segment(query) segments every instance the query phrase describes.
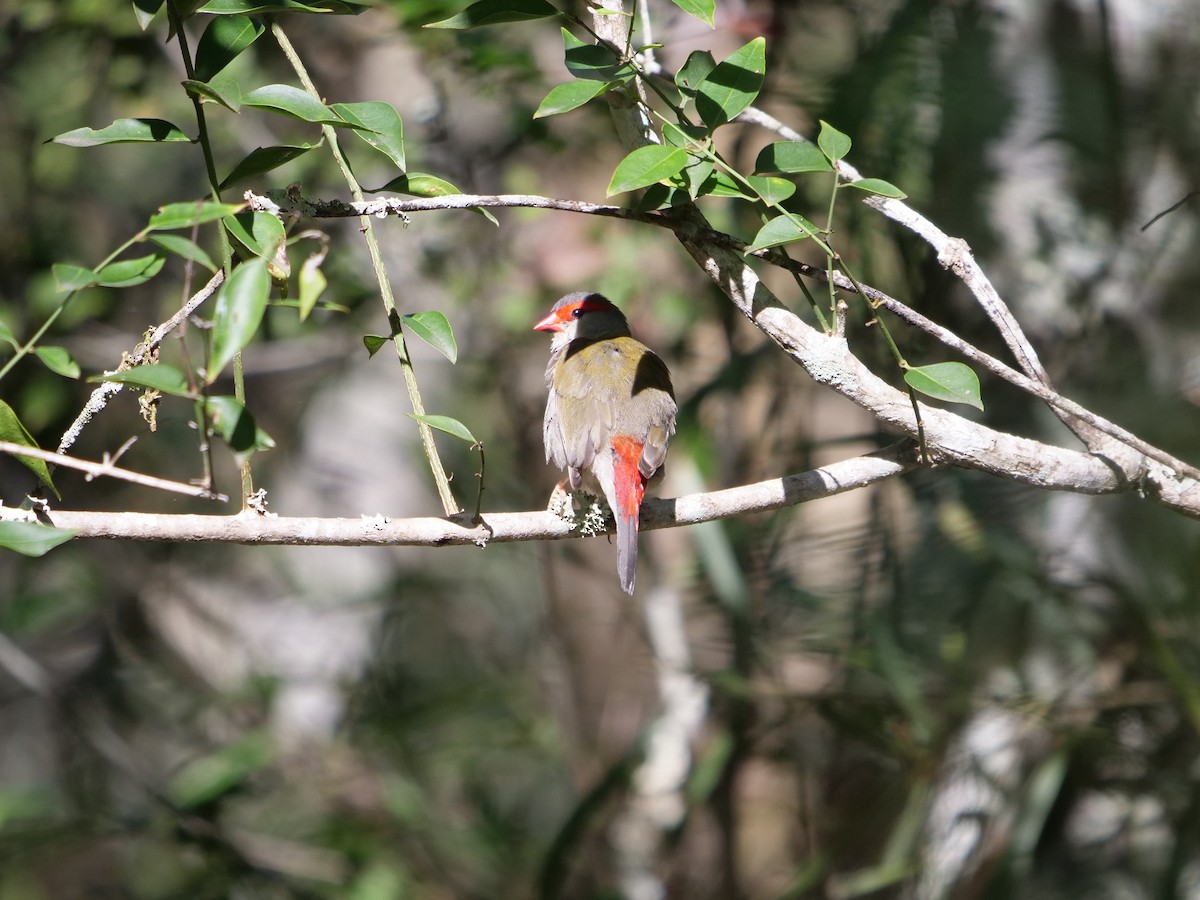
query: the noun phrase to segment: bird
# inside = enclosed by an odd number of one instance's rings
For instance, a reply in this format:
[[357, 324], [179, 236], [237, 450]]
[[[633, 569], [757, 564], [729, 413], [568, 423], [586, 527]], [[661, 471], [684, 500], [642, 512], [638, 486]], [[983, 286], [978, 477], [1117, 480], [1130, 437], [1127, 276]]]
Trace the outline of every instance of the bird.
[[612, 511], [616, 525], [619, 577], [622, 588], [632, 596], [635, 584], [639, 515], [647, 483], [664, 464], [670, 438], [674, 434], [677, 409], [669, 369], [655, 353], [633, 337], [624, 314], [602, 294], [580, 290], [560, 298], [533, 330], [552, 333], [551, 354], [545, 375], [548, 392], [543, 428], [546, 462], [566, 471], [567, 478], [559, 487], [602, 494]]

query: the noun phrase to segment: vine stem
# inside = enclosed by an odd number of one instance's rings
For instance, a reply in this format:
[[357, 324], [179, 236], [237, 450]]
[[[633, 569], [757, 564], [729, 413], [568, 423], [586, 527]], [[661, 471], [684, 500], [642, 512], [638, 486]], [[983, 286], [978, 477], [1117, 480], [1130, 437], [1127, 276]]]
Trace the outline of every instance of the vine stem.
[[[390, 284], [376, 235], [370, 217], [360, 216], [360, 222], [389, 321], [392, 326], [393, 338], [413, 412], [420, 417], [426, 414]], [[437, 451], [431, 427], [418, 420], [418, 427], [424, 452], [429, 462], [440, 500], [447, 515], [455, 515], [461, 511], [450, 489], [448, 478]], [[271, 32], [308, 93], [320, 102], [324, 101], [293, 45], [277, 22], [271, 21]], [[336, 131], [332, 125], [322, 125], [323, 135], [355, 201], [361, 204], [364, 200], [363, 193], [340, 148]]]

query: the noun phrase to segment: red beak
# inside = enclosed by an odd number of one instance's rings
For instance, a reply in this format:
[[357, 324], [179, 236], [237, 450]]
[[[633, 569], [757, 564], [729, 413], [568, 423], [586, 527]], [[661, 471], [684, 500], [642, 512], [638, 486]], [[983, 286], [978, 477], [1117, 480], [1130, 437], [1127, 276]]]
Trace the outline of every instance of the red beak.
[[544, 331], [562, 331], [564, 327], [564, 322], [560, 315], [561, 311], [557, 310], [552, 312], [534, 326], [533, 330]]

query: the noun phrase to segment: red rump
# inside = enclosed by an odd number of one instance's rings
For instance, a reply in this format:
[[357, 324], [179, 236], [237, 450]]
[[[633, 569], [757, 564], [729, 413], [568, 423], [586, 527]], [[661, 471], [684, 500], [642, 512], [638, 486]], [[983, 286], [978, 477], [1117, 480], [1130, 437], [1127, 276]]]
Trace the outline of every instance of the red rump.
[[644, 443], [628, 436], [617, 435], [612, 437], [612, 445], [614, 452], [614, 479], [617, 498], [623, 517], [632, 518], [636, 529], [640, 506], [644, 496], [646, 482], [639, 469], [639, 465]]

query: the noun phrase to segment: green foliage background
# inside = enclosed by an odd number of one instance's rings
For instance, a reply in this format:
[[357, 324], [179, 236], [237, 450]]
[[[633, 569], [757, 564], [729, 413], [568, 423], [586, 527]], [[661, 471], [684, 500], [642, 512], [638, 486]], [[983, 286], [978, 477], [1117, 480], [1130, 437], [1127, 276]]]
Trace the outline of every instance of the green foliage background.
[[[658, 696], [640, 605], [619, 594], [610, 547], [598, 541], [413, 551], [69, 543], [41, 559], [0, 559], [0, 899], [92, 897], [616, 897], [620, 858], [612, 837]], [[689, 813], [664, 846], [660, 869], [671, 896], [1185, 896], [1199, 881], [1197, 526], [1138, 499], [1047, 495], [972, 473], [939, 470], [809, 507], [644, 537], [649, 570], [683, 598], [694, 668], [712, 695], [688, 790]], [[653, 7], [661, 63], [674, 70], [699, 46], [720, 58], [765, 35], [767, 76], [758, 104], [809, 137], [822, 119], [854, 138], [851, 163], [898, 186], [944, 231], [965, 238], [1033, 338], [1059, 390], [1185, 459], [1198, 460], [1195, 199], [1142, 229], [1199, 183], [1200, 21], [1185, 1], [1140, 20], [1123, 4], [1048, 3], [1040, 12], [981, 2], [778, 3], [721, 6], [714, 32], [666, 4]], [[455, 329], [459, 361], [413, 346], [429, 412], [458, 418], [488, 449], [485, 510], [541, 508], [556, 477], [541, 463], [544, 341], [528, 329], [558, 295], [588, 286], [606, 292], [671, 366], [682, 408], [665, 495], [777, 477], [888, 442], [862, 413], [815, 389], [728, 306], [658, 230], [560, 213], [504, 210], [497, 226], [467, 210], [376, 223], [402, 314], [442, 311]], [[52, 264], [96, 265], [165, 203], [205, 196], [204, 160], [192, 144], [62, 147], [49, 137], [127, 116], [167, 119], [194, 133], [177, 50], [161, 20], [143, 33], [127, 4], [35, 2], [0, 6], [0, 321], [24, 339], [57, 307]], [[602, 102], [546, 119], [532, 114], [563, 79], [561, 34], [548, 20], [457, 33], [417, 27], [458, 11], [429, 0], [394, 0], [359, 16], [278, 16], [329, 103], [386, 99], [403, 115], [408, 172], [430, 172], [472, 193], [524, 192], [600, 201], [622, 153]], [[330, 236], [327, 301], [302, 323], [294, 308], [272, 305], [245, 356], [247, 404], [277, 447], [253, 457], [256, 482], [284, 515], [439, 515], [395, 360], [366, 355], [360, 337], [388, 331], [356, 220], [316, 223]], [[836, 237], [859, 275], [1000, 356], [984, 317], [918, 240], [848, 202]], [[46, 342], [68, 348], [87, 376], [112, 367], [201, 283], [173, 257], [160, 278], [130, 289], [86, 288], [60, 316]], [[201, 472], [189, 405], [164, 400], [151, 433], [130, 391], [87, 428], [76, 453], [94, 460], [138, 435], [122, 464], [185, 482]], [[26, 358], [4, 379], [0, 394], [43, 446], [54, 446], [92, 389]], [[250, 110], [210, 117], [212, 147], [226, 170], [256, 147], [318, 141], [315, 126]], [[212, 505], [57, 472], [63, 508], [214, 512]], [[323, 147], [225, 192], [301, 184], [307, 196], [345, 197]], [[1021, 434], [1058, 435], [1031, 399], [985, 378], [986, 422]], [[277, 46], [263, 37], [231, 69], [245, 85], [296, 81]], [[962, 822], [991, 822], [987, 841], [955, 869], [941, 813], [957, 795]], [[460, 503], [471, 506], [478, 460], [463, 442], [439, 439]], [[720, 150], [748, 171], [769, 135], [726, 125]], [[377, 188], [397, 175], [384, 156], [346, 141], [357, 179]], [[35, 486], [26, 468], [0, 457], [2, 497], [13, 505]], [[859, 355], [889, 373], [890, 357], [857, 315], [850, 336]], [[711, 219], [749, 240], [759, 224], [712, 200]], [[909, 359], [941, 358], [926, 337], [897, 330]], [[237, 495], [234, 458], [217, 453], [218, 487]], [[166, 343], [163, 361], [186, 362], [178, 342]], [[816, 221], [823, 195], [802, 183]]]

